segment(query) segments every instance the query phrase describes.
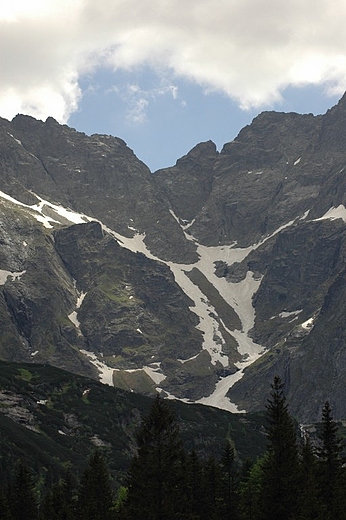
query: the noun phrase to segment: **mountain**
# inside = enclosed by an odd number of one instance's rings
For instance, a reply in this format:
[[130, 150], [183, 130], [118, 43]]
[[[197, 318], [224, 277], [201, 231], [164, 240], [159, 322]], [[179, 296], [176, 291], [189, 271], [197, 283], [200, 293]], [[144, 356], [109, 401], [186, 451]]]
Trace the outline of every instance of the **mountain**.
[[0, 355], [3, 360], [49, 364], [126, 389], [152, 396], [158, 390], [171, 397], [212, 405], [232, 411], [258, 411], [264, 408], [272, 376], [281, 375], [292, 414], [301, 422], [318, 421], [324, 401], [329, 399], [336, 419], [346, 418], [344, 388], [346, 381], [345, 341], [346, 125], [346, 95], [324, 115], [266, 112], [259, 115], [219, 152], [211, 141], [199, 144], [173, 166], [152, 173], [119, 138], [102, 135], [88, 136], [48, 118], [46, 123], [21, 114], [11, 121], [0, 119], [0, 320]]
[[[5, 483], [1, 479], [8, 477], [17, 460], [24, 456], [29, 467], [38, 475], [49, 482], [58, 481], [68, 466], [76, 474], [83, 474], [89, 455], [97, 448], [102, 450], [117, 485], [122, 482], [136, 449], [136, 434], [143, 418], [148, 415], [153, 402], [150, 398], [105, 385], [94, 380], [72, 374], [54, 367], [35, 364], [0, 362], [0, 448], [1, 452], [0, 467], [0, 487]], [[190, 405], [177, 401], [171, 401], [171, 408], [179, 426], [185, 448], [204, 456], [221, 454], [227, 439], [231, 438], [235, 449], [236, 459], [240, 464], [247, 458], [254, 459], [263, 452], [266, 441], [263, 428], [263, 417], [259, 414], [231, 414], [225, 411], [201, 405]]]

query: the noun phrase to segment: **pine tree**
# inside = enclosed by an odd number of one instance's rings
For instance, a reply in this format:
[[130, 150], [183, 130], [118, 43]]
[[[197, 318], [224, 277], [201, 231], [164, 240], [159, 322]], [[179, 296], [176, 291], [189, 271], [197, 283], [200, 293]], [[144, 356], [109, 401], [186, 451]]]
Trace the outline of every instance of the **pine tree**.
[[11, 515], [9, 506], [7, 498], [1, 487], [0, 489], [0, 520], [12, 520], [12, 515]]
[[13, 520], [36, 520], [38, 516], [37, 507], [37, 499], [35, 495], [33, 483], [31, 474], [25, 462], [22, 459], [19, 463], [15, 473], [14, 480], [10, 488], [9, 497], [8, 502]]
[[123, 513], [122, 515], [128, 496], [128, 489], [124, 486], [120, 486], [117, 492], [117, 494], [115, 502], [115, 511], [117, 514], [116, 518], [123, 518]]
[[330, 405], [328, 401], [324, 405], [322, 412], [322, 429], [320, 437], [321, 444], [317, 452], [319, 463], [319, 478], [320, 494], [322, 501], [328, 512], [327, 518], [334, 520], [345, 519], [345, 502], [344, 498], [345, 486], [344, 482], [345, 478], [345, 472], [343, 468], [343, 459], [341, 455], [343, 450], [343, 445], [342, 441], [338, 436], [338, 425], [334, 422]]
[[202, 462], [194, 450], [190, 453], [183, 456], [182, 469], [184, 475], [185, 491], [182, 497], [185, 503], [184, 508], [186, 515], [186, 519], [201, 519], [205, 508], [205, 490], [203, 484], [203, 466]]
[[283, 390], [283, 385], [279, 377], [275, 377], [272, 386], [272, 391], [266, 409], [268, 445], [262, 468], [262, 479], [260, 503], [260, 511], [264, 520], [290, 520], [295, 517], [297, 506], [297, 500], [299, 487], [298, 454], [296, 438], [296, 429], [289, 413]]
[[111, 484], [110, 475], [104, 459], [98, 450], [91, 455], [88, 464], [81, 479], [81, 483], [79, 491], [77, 509], [80, 520], [113, 520], [115, 517], [114, 507], [115, 507], [113, 494]]
[[201, 518], [211, 520], [218, 520], [224, 517], [224, 509], [225, 503], [222, 486], [222, 477], [221, 468], [213, 456], [210, 456], [204, 465], [204, 469], [203, 471], [204, 477], [203, 481], [205, 498], [204, 503], [204, 510]]
[[234, 464], [235, 456], [234, 449], [230, 441], [227, 441], [221, 458], [221, 462], [223, 490], [223, 500], [224, 504], [223, 511], [223, 518], [236, 520], [237, 516], [238, 501], [236, 475]]
[[319, 496], [317, 465], [316, 451], [310, 441], [309, 437], [307, 435], [303, 441], [300, 463], [301, 483], [301, 489], [299, 499], [299, 520], [321, 520], [326, 518], [326, 508], [322, 503]]
[[260, 507], [259, 506], [262, 487], [263, 465], [267, 454], [257, 460], [255, 463], [250, 466], [248, 462], [248, 467], [244, 469], [245, 472], [239, 486], [239, 518], [243, 520], [258, 520]]
[[146, 520], [164, 520], [184, 518], [184, 500], [182, 494], [185, 490], [184, 477], [182, 470], [183, 449], [178, 426], [173, 413], [170, 407], [165, 400], [158, 396], [155, 400], [147, 417], [143, 420], [137, 435], [138, 452], [131, 462], [128, 479], [128, 500], [125, 508], [127, 516], [126, 518]]
[[76, 489], [76, 483], [75, 479], [71, 473], [67, 472], [66, 477], [62, 479], [50, 489], [48, 490], [43, 499], [40, 508], [39, 520], [75, 520], [76, 514], [76, 503], [75, 499]]

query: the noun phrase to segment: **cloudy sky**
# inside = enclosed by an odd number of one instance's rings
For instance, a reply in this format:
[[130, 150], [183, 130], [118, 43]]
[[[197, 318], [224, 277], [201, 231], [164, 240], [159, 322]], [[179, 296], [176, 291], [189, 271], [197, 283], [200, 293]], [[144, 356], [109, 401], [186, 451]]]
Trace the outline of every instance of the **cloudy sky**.
[[139, 157], [153, 170], [170, 165], [200, 141], [212, 139], [220, 149], [261, 111], [268, 110], [323, 113], [337, 102], [346, 89], [346, 0], [34, 0], [0, 0], [0, 115], [10, 120], [18, 113], [25, 113], [44, 120], [49, 116], [87, 133], [105, 133], [123, 138]]

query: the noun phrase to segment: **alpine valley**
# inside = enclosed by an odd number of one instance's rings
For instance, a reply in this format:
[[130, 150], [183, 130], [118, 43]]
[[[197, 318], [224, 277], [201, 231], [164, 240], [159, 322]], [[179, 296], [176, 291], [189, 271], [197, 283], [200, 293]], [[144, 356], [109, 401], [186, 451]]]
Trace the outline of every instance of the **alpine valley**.
[[219, 152], [211, 141], [198, 144], [173, 166], [152, 173], [119, 138], [105, 135], [86, 135], [48, 118], [45, 123], [19, 114], [11, 122], [0, 118], [0, 358], [7, 362], [47, 364], [127, 390], [151, 396], [158, 391], [171, 398], [210, 405], [227, 410], [254, 412], [264, 409], [271, 381], [276, 374], [283, 379], [291, 413], [301, 422], [319, 421], [322, 404], [329, 399], [335, 419], [346, 419], [346, 95], [324, 115], [263, 112]]

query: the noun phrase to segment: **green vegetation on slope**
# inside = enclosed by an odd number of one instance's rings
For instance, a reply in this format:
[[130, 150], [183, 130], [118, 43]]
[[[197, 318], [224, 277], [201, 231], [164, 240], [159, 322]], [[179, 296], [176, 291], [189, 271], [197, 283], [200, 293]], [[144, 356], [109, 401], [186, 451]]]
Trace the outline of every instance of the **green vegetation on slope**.
[[[151, 398], [104, 385], [93, 380], [69, 373], [50, 366], [0, 362], [0, 469], [10, 467], [24, 454], [28, 464], [37, 473], [43, 471], [59, 477], [63, 469], [71, 465], [81, 472], [90, 453], [98, 446], [106, 454], [112, 476], [120, 482], [129, 464], [135, 448], [135, 432], [153, 402]], [[218, 453], [228, 438], [234, 444], [237, 460], [243, 460], [247, 457], [254, 459], [262, 452], [265, 442], [263, 431], [263, 416], [259, 414], [235, 414], [202, 405], [192, 405], [172, 400], [171, 405], [181, 428], [182, 437], [188, 449], [207, 454]]]

